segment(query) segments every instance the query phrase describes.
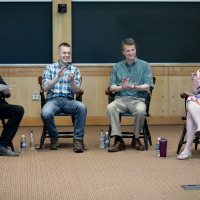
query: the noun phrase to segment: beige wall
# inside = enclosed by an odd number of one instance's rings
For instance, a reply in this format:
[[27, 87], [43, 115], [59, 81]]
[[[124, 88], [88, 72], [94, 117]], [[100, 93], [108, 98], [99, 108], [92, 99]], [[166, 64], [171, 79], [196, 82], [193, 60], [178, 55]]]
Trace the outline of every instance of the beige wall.
[[[189, 75], [194, 71], [198, 69], [199, 64], [152, 64], [152, 70], [153, 74], [156, 78], [155, 88], [153, 92], [152, 100], [150, 108], [151, 117], [149, 119], [149, 124], [182, 124], [181, 117], [184, 111], [184, 101], [180, 97], [180, 93], [183, 91], [191, 91], [191, 80]], [[40, 101], [32, 101], [32, 93], [39, 93], [39, 86], [37, 82], [37, 77], [42, 74], [45, 66], [38, 66], [29, 65], [25, 66], [0, 66], [0, 73], [11, 87], [12, 89], [12, 95], [10, 99], [8, 99], [9, 103], [24, 105], [25, 111], [25, 115], [21, 125], [42, 125], [42, 122], [40, 118]], [[102, 65], [101, 64], [89, 65], [77, 65], [82, 73], [83, 79], [82, 87], [84, 90], [83, 102], [87, 105], [88, 109], [87, 124], [90, 125], [102, 125], [107, 124], [106, 110], [107, 102], [107, 97], [105, 94], [105, 89], [107, 88], [112, 66], [112, 64]], [[66, 120], [58, 119], [57, 123], [62, 125], [66, 124]], [[128, 119], [128, 121], [123, 123], [130, 123], [131, 119]], [[69, 119], [67, 123], [70, 123]]]

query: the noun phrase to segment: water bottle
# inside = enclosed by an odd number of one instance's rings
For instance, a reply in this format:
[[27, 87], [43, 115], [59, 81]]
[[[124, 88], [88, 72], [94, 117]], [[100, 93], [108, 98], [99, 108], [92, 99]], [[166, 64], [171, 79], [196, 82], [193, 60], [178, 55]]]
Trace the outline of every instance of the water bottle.
[[160, 137], [157, 138], [156, 149], [156, 154], [159, 158], [160, 156]]
[[21, 142], [21, 153], [25, 153], [26, 149], [26, 139], [25, 135], [22, 135]]
[[34, 150], [35, 148], [34, 141], [34, 137], [32, 129], [30, 132], [30, 141], [29, 146], [30, 150]]
[[105, 138], [104, 135], [103, 130], [100, 131], [99, 142], [99, 148], [105, 148], [105, 143], [104, 142]]
[[110, 146], [110, 137], [108, 132], [106, 132], [105, 137], [105, 149], [108, 149]]

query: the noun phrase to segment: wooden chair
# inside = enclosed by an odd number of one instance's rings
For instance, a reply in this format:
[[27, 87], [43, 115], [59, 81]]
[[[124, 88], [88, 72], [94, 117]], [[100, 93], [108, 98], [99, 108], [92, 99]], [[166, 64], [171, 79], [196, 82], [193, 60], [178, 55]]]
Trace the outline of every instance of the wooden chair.
[[[143, 127], [139, 137], [140, 138], [144, 139], [144, 141], [145, 149], [148, 150], [148, 142], [151, 146], [152, 144], [151, 135], [148, 127], [147, 118], [150, 116], [149, 111], [149, 110], [153, 88], [150, 88], [150, 91], [147, 92], [146, 105], [146, 116], [145, 118]], [[114, 101], [115, 93], [111, 92], [108, 87], [108, 89], [106, 89], [105, 94], [108, 95], [108, 103], [112, 103], [110, 102]], [[125, 138], [132, 138], [132, 140], [134, 136], [134, 132], [127, 131], [123, 131], [122, 133], [122, 137]], [[135, 117], [130, 113], [121, 113], [120, 112], [119, 117], [121, 123], [122, 117]], [[108, 131], [110, 135], [111, 133], [112, 128], [110, 124], [109, 125]], [[153, 82], [155, 85], [156, 81], [156, 77], [153, 77]]]
[[[186, 126], [186, 116], [187, 118], [186, 105], [187, 99], [189, 95], [190, 94], [188, 94], [185, 92], [184, 92], [180, 94], [180, 97], [184, 99], [185, 111], [185, 113], [183, 117], [182, 115], [182, 119], [184, 123], [181, 137], [180, 137], [177, 149], [177, 152], [176, 152], [178, 155], [182, 147], [182, 145], [186, 143], [187, 141], [185, 140], [185, 136], [187, 131]], [[193, 142], [195, 145], [195, 149], [196, 151], [199, 143], [200, 143], [200, 139], [199, 137], [195, 137], [194, 141]]]
[[[40, 92], [41, 110], [42, 108], [46, 102], [46, 98], [44, 90], [42, 88], [42, 76], [39, 76], [38, 79], [38, 83], [40, 86]], [[40, 149], [42, 149], [44, 142], [46, 138], [50, 138], [48, 134], [48, 132], [44, 125], [43, 128], [43, 129], [40, 140]], [[59, 131], [58, 134], [58, 138], [73, 138], [73, 131]], [[71, 117], [72, 122], [74, 125], [75, 120], [74, 116], [71, 114], [59, 113], [55, 113], [54, 117]], [[75, 99], [78, 101], [82, 101], [82, 96], [84, 92], [82, 89], [81, 89], [79, 93], [75, 95]]]

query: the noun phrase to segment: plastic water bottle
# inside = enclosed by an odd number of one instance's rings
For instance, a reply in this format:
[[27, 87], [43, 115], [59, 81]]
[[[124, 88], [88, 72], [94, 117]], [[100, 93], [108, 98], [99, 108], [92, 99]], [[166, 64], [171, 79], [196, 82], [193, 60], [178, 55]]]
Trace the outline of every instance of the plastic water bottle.
[[25, 135], [22, 135], [21, 142], [21, 153], [25, 153], [26, 149], [26, 139]]
[[30, 150], [34, 150], [35, 148], [34, 141], [34, 137], [32, 129], [30, 132], [30, 141], [29, 146]]
[[110, 146], [110, 137], [108, 132], [106, 132], [105, 137], [105, 149], [108, 149]]
[[105, 138], [104, 135], [103, 130], [100, 131], [99, 142], [99, 148], [105, 148], [105, 143], [104, 142]]
[[156, 149], [156, 154], [159, 158], [160, 156], [160, 137], [157, 138]]

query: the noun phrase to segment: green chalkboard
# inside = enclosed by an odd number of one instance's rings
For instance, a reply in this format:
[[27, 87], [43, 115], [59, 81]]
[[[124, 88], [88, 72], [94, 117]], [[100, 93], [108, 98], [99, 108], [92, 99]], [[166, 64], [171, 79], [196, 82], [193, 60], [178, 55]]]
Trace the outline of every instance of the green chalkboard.
[[128, 37], [132, 37], [136, 40], [138, 48], [137, 53], [138, 57], [152, 63], [175, 63], [196, 62], [200, 62], [200, 52], [199, 48], [200, 44], [200, 2], [193, 3], [187, 2], [175, 2], [177, 3], [169, 2], [111, 2], [107, 3], [97, 2], [72, 2], [72, 30], [73, 38], [72, 42], [73, 50], [73, 63], [113, 63], [123, 59], [120, 47], [122, 39]]
[[52, 2], [36, 2], [38, 3], [31, 2], [27, 3], [23, 2], [5, 2], [0, 4], [0, 64], [19, 64], [30, 63], [48, 63], [52, 62]]

